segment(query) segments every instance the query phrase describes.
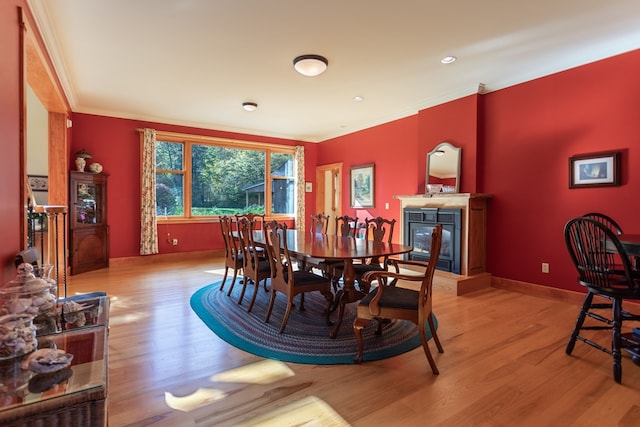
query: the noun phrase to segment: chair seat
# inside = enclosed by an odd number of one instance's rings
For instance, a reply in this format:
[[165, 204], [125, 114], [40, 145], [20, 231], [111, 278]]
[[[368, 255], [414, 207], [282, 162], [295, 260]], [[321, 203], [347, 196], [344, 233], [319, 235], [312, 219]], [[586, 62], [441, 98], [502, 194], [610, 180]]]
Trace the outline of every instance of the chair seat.
[[305, 286], [318, 283], [327, 283], [327, 279], [322, 276], [309, 272], [302, 270], [294, 271], [294, 286], [296, 287]]
[[271, 266], [269, 261], [265, 259], [266, 260], [260, 260], [258, 266], [258, 272], [261, 273], [270, 273], [271, 271]]
[[[379, 302], [380, 307], [393, 308], [397, 308], [416, 311], [418, 308], [419, 293], [414, 290], [392, 286], [386, 286], [384, 292]], [[378, 287], [374, 287], [359, 303], [359, 306], [369, 306], [370, 302], [376, 295], [378, 291]]]
[[354, 264], [353, 266], [355, 274], [358, 275], [362, 275], [367, 272], [372, 271], [384, 271], [383, 267], [377, 264]]

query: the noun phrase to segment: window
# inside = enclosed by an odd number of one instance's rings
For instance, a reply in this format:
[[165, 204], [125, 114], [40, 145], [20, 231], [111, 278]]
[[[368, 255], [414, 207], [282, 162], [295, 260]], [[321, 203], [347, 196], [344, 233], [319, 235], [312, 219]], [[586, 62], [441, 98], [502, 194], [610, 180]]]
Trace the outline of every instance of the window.
[[193, 219], [222, 215], [231, 215], [250, 212], [271, 215], [293, 215], [295, 210], [295, 182], [294, 151], [293, 147], [200, 138], [192, 140], [184, 139], [173, 139], [158, 132], [156, 144], [156, 210], [158, 217]]

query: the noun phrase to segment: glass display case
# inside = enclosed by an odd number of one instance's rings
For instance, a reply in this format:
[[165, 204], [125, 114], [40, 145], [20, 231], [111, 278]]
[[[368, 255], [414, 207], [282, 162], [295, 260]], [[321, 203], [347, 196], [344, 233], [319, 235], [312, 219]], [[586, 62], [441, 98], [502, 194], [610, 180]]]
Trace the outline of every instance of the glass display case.
[[70, 257], [71, 275], [102, 268], [108, 267], [109, 249], [107, 214], [107, 175], [100, 173], [81, 172], [71, 171], [69, 183], [70, 222], [69, 226], [70, 232]]

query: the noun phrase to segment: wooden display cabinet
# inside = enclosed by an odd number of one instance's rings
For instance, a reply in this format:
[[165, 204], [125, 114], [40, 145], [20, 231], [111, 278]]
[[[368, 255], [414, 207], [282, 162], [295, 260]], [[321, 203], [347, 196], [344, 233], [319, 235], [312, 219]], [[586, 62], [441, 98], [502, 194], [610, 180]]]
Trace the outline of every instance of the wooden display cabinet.
[[107, 267], [109, 263], [109, 230], [107, 220], [107, 175], [84, 172], [71, 171], [69, 185], [69, 198], [70, 208], [69, 229], [70, 235], [69, 242], [70, 248], [69, 252], [71, 275]]

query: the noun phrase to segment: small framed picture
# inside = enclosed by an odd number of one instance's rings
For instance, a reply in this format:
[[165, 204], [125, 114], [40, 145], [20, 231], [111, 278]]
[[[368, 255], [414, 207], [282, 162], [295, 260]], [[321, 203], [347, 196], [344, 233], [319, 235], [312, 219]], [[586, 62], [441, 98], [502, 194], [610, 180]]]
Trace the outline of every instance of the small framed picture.
[[608, 152], [604, 153], [596, 153], [573, 156], [569, 158], [569, 188], [601, 187], [604, 186], [616, 186], [620, 185], [620, 152]]
[[31, 187], [32, 191], [48, 191], [48, 177], [39, 175], [28, 175], [29, 186]]
[[374, 207], [374, 186], [375, 182], [374, 177], [375, 168], [374, 164], [369, 164], [355, 167], [350, 168], [351, 207], [355, 208]]

